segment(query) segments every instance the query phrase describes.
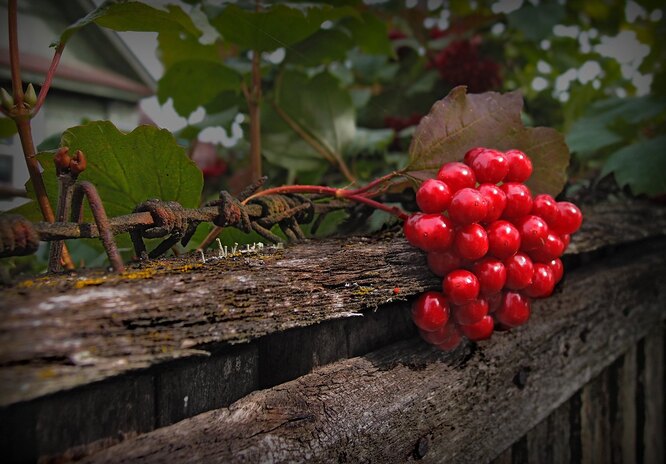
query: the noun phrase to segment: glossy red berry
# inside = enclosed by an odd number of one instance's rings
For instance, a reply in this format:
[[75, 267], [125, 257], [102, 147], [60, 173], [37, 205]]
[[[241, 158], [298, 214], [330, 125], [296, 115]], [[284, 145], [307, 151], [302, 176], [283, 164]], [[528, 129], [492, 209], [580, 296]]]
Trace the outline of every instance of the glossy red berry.
[[558, 202], [557, 206], [559, 213], [558, 221], [550, 228], [560, 235], [567, 234], [571, 234], [577, 231], [580, 227], [582, 223], [582, 214], [578, 207], [572, 203], [564, 201], [566, 202]]
[[545, 194], [540, 194], [534, 197], [531, 214], [541, 217], [550, 227], [558, 222], [559, 212], [556, 201], [551, 195]]
[[529, 157], [524, 153], [522, 151], [513, 149], [505, 152], [504, 155], [509, 165], [508, 172], [504, 179], [505, 182], [525, 182], [531, 176], [533, 169], [532, 163]]
[[497, 322], [506, 327], [511, 328], [525, 324], [528, 320], [530, 316], [530, 302], [528, 298], [516, 292], [504, 292], [500, 307], [493, 313], [493, 316]]
[[559, 236], [549, 231], [542, 246], [531, 250], [528, 253], [533, 261], [543, 263], [547, 263], [562, 256], [565, 248], [564, 243]]
[[449, 207], [451, 200], [451, 193], [447, 184], [436, 179], [428, 179], [422, 183], [416, 194], [416, 201], [420, 210], [425, 213], [442, 213]]
[[488, 314], [489, 307], [487, 301], [483, 298], [480, 298], [471, 300], [461, 305], [453, 306], [451, 313], [458, 324], [465, 325], [476, 323]]
[[509, 170], [509, 164], [503, 153], [492, 149], [488, 149], [476, 155], [470, 165], [474, 171], [478, 183], [488, 183], [495, 184], [503, 181]]
[[476, 260], [486, 255], [488, 251], [488, 238], [485, 229], [477, 223], [473, 223], [459, 228], [456, 232], [453, 247], [458, 255], [465, 259], [472, 260]]
[[476, 186], [476, 178], [472, 169], [468, 166], [462, 163], [456, 162], [451, 162], [443, 165], [438, 172], [437, 179], [446, 183], [449, 187], [452, 194], [464, 188], [471, 188]]
[[427, 255], [427, 263], [430, 270], [436, 275], [440, 277], [443, 277], [452, 271], [461, 267], [463, 262], [460, 256], [452, 250], [440, 252], [429, 252]]
[[455, 332], [452, 331], [451, 335], [443, 342], [436, 345], [440, 350], [447, 351], [451, 351], [455, 349], [455, 348], [459, 346], [462, 340], [462, 335], [459, 330], [454, 324], [450, 324], [456, 328]]
[[495, 312], [500, 306], [503, 299], [503, 293], [499, 292], [500, 293], [495, 293], [491, 295], [486, 296], [486, 300], [488, 301], [489, 307], [489, 314], [491, 314]]
[[458, 328], [455, 323], [451, 319], [448, 322], [440, 327], [433, 331], [424, 331], [421, 329], [419, 329], [420, 336], [429, 343], [434, 345], [438, 345], [445, 342], [451, 338], [454, 337], [460, 338], [460, 332]]
[[488, 211], [486, 215], [483, 219], [483, 222], [489, 223], [499, 219], [503, 212], [506, 205], [506, 194], [497, 186], [493, 184], [481, 184], [478, 188], [479, 192], [487, 198], [488, 202]]
[[454, 270], [445, 277], [442, 284], [444, 294], [448, 297], [451, 302], [459, 305], [465, 303], [478, 297], [480, 288], [478, 279], [476, 277], [472, 272], [465, 270]]
[[559, 259], [555, 259], [547, 263], [547, 264], [551, 269], [553, 273], [554, 283], [556, 284], [562, 279], [564, 271], [564, 267], [562, 261]]
[[501, 188], [506, 195], [506, 205], [501, 218], [511, 219], [518, 218], [529, 214], [532, 208], [532, 197], [529, 188], [523, 184], [512, 182], [508, 182], [501, 185]]
[[520, 234], [517, 228], [509, 222], [504, 220], [497, 220], [487, 226], [487, 231], [489, 246], [489, 254], [501, 259], [505, 259], [515, 254], [520, 249]]
[[486, 148], [482, 147], [474, 147], [465, 153], [463, 161], [465, 165], [471, 166], [471, 164], [476, 157], [477, 156], [482, 152], [486, 150]]
[[417, 327], [427, 332], [433, 331], [445, 325], [449, 319], [450, 309], [446, 298], [441, 292], [429, 291], [420, 295], [418, 299], [412, 304], [412, 318]]
[[546, 222], [538, 216], [532, 215], [527, 215], [515, 220], [514, 223], [520, 233], [521, 241], [521, 250], [526, 251], [532, 250], [541, 247], [545, 242], [549, 232]]
[[505, 287], [512, 290], [519, 290], [528, 286], [532, 280], [534, 270], [532, 260], [525, 254], [520, 252], [504, 260], [507, 276]]
[[488, 199], [476, 189], [470, 188], [463, 188], [455, 193], [452, 198], [451, 203], [448, 210], [449, 216], [455, 223], [463, 225], [481, 221], [487, 214], [488, 210]]
[[450, 219], [441, 214], [435, 213], [426, 214], [424, 213], [415, 213], [406, 220], [403, 227], [405, 235], [410, 244], [423, 250], [428, 252], [433, 251], [444, 251], [450, 248], [452, 244], [454, 236], [454, 231], [453, 224]]
[[541, 298], [549, 296], [554, 289], [555, 283], [553, 272], [547, 264], [538, 263], [534, 263], [534, 271], [531, 283], [521, 291], [527, 296], [534, 298]]
[[492, 316], [487, 315], [475, 323], [468, 325], [461, 325], [460, 330], [467, 338], [473, 341], [480, 341], [488, 339], [491, 337], [494, 330], [494, 321]]
[[476, 276], [479, 281], [481, 295], [491, 295], [500, 292], [505, 285], [506, 281], [506, 270], [503, 263], [499, 260], [491, 257], [487, 257], [476, 262], [473, 266], [472, 271]]
[[560, 235], [560, 238], [563, 242], [564, 246], [564, 250], [566, 250], [568, 247], [570, 243], [570, 234], [562, 234], [564, 235]]

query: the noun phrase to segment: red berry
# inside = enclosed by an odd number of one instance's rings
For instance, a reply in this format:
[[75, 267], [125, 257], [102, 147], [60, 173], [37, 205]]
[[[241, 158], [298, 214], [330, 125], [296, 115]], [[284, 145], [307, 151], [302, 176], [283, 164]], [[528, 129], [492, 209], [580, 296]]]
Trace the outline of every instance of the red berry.
[[480, 285], [480, 294], [485, 295], [491, 295], [500, 292], [506, 283], [506, 270], [504, 264], [498, 259], [487, 257], [475, 263], [472, 270], [475, 275], [476, 275]]
[[449, 298], [452, 303], [459, 305], [478, 297], [480, 287], [477, 277], [469, 271], [460, 269], [450, 272], [443, 280], [443, 285], [442, 285], [444, 293]]
[[472, 161], [482, 152], [486, 150], [486, 148], [482, 147], [474, 147], [476, 148], [472, 148], [465, 153], [463, 161], [465, 165], [471, 166]]
[[532, 208], [532, 197], [529, 188], [523, 184], [512, 182], [508, 182], [501, 185], [501, 188], [506, 195], [506, 206], [503, 212], [502, 217], [507, 219], [518, 218], [529, 214]]
[[455, 349], [459, 345], [462, 340], [462, 336], [456, 327], [456, 332], [452, 333], [452, 335], [445, 341], [439, 344], [437, 344], [437, 348], [444, 351], [451, 351]]
[[559, 211], [557, 207], [557, 203], [551, 195], [545, 194], [540, 194], [534, 197], [531, 214], [541, 217], [548, 225], [550, 227], [557, 223], [559, 216]]
[[455, 337], [460, 338], [460, 332], [458, 328], [455, 323], [451, 319], [447, 323], [433, 331], [428, 332], [421, 329], [418, 330], [422, 338], [429, 343], [434, 345], [438, 345], [446, 342], [449, 338]]
[[564, 235], [560, 235], [560, 239], [563, 241], [564, 245], [564, 249], [565, 251], [568, 247], [570, 243], [570, 234], [562, 234]]
[[554, 233], [548, 233], [542, 246], [529, 251], [529, 255], [534, 262], [547, 263], [562, 256], [565, 248], [564, 243], [559, 236]]
[[420, 295], [418, 299], [412, 304], [412, 318], [415, 324], [421, 329], [425, 331], [433, 331], [445, 325], [449, 318], [450, 311], [448, 303], [445, 297], [441, 292], [429, 291]]
[[502, 325], [510, 328], [519, 326], [526, 323], [530, 316], [530, 302], [528, 298], [523, 296], [519, 293], [513, 292], [507, 292], [503, 294], [502, 302], [499, 308], [493, 314], [494, 318]]
[[509, 163], [502, 153], [496, 150], [488, 149], [476, 155], [470, 165], [474, 171], [478, 183], [488, 183], [495, 184], [501, 182], [505, 177], [509, 171]]
[[489, 246], [489, 253], [500, 259], [505, 259], [515, 254], [520, 247], [520, 234], [518, 230], [514, 225], [507, 221], [499, 220], [488, 225], [487, 231]]
[[548, 227], [545, 221], [540, 217], [533, 215], [530, 215], [517, 219], [514, 223], [520, 233], [521, 241], [521, 250], [526, 251], [535, 249], [542, 246], [545, 242], [548, 235]]
[[438, 172], [437, 179], [446, 183], [449, 187], [452, 194], [463, 188], [473, 188], [476, 184], [476, 179], [474, 173], [470, 167], [460, 162], [450, 162], [443, 165]]
[[573, 203], [567, 202], [558, 202], [557, 206], [559, 213], [559, 217], [555, 225], [551, 227], [555, 232], [561, 235], [566, 234], [571, 234], [577, 231], [580, 227], [582, 223], [582, 213]]
[[451, 201], [451, 193], [447, 184], [436, 179], [427, 179], [420, 187], [416, 194], [416, 201], [420, 210], [425, 213], [442, 213], [448, 208]]
[[533, 264], [530, 258], [525, 254], [520, 252], [504, 260], [507, 276], [505, 287], [512, 290], [519, 290], [525, 288], [531, 283], [533, 275]]
[[504, 181], [507, 182], [524, 182], [531, 176], [533, 169], [532, 162], [528, 156], [520, 150], [513, 149], [505, 152], [504, 155], [507, 160], [509, 165], [509, 169]]
[[478, 222], [486, 216], [488, 211], [488, 201], [486, 197], [477, 190], [472, 188], [463, 188], [455, 193], [452, 198], [451, 203], [448, 210], [450, 218], [455, 222], [462, 225]]
[[551, 269], [553, 273], [554, 283], [556, 284], [562, 279], [564, 271], [563, 262], [559, 259], [555, 259], [547, 263], [547, 264]]
[[547, 264], [535, 263], [534, 266], [534, 271], [531, 284], [524, 288], [522, 292], [527, 296], [534, 298], [537, 298], [549, 296], [552, 292], [555, 284], [553, 272]]
[[488, 314], [489, 307], [487, 301], [481, 297], [467, 302], [461, 305], [452, 307], [452, 314], [457, 323], [464, 325], [472, 324], [480, 320]]
[[486, 296], [486, 300], [488, 301], [489, 307], [489, 314], [491, 314], [495, 312], [500, 306], [503, 298], [503, 295], [500, 291], [499, 293], [495, 293], [491, 295]]
[[486, 255], [488, 251], [488, 238], [485, 230], [481, 225], [474, 223], [459, 228], [456, 232], [453, 246], [455, 250], [462, 258], [470, 260], [476, 260]]
[[461, 267], [462, 265], [462, 260], [459, 255], [451, 250], [440, 252], [429, 252], [427, 255], [427, 263], [430, 270], [436, 275], [440, 277], [443, 277], [452, 271]]
[[494, 321], [492, 317], [487, 315], [475, 323], [468, 325], [461, 325], [460, 328], [461, 332], [468, 338], [473, 341], [482, 341], [490, 338], [494, 330]]
[[506, 194], [497, 186], [493, 184], [481, 184], [478, 188], [479, 192], [487, 198], [488, 202], [488, 212], [483, 219], [484, 222], [489, 223], [494, 221], [500, 218], [506, 205]]
[[404, 226], [405, 235], [410, 244], [428, 252], [433, 251], [445, 251], [451, 246], [454, 236], [454, 230], [453, 225], [450, 219], [438, 213], [432, 213], [428, 214], [422, 213], [415, 213], [406, 220]]

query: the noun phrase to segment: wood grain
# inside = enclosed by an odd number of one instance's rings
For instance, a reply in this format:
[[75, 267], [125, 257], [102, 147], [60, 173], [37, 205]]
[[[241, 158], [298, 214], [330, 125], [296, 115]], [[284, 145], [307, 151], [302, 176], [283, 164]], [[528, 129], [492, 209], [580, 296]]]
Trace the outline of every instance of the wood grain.
[[[533, 318], [527, 327], [494, 337], [491, 343], [481, 343], [477, 349], [464, 348], [452, 354], [442, 354], [416, 341], [403, 341], [364, 356], [335, 362], [287, 383], [250, 394], [229, 407], [211, 411], [127, 441], [90, 457], [86, 462], [159, 462], [167, 459], [194, 462], [340, 461], [392, 462], [413, 459], [415, 446], [426, 436], [428, 443], [423, 462], [488, 462], [549, 415], [555, 406], [564, 402], [663, 320], [666, 301], [666, 264], [663, 259], [664, 241], [643, 243], [594, 264], [573, 271], [561, 292], [535, 305]], [[530, 369], [524, 388], [518, 389], [513, 381], [518, 369]]]

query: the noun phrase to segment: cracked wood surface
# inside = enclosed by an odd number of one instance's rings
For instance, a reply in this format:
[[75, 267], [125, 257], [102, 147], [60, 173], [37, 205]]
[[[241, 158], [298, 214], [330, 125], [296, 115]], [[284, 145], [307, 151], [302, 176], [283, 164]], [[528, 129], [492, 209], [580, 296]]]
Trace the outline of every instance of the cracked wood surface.
[[[360, 357], [335, 362], [290, 382], [246, 396], [229, 407], [211, 411], [118, 444], [84, 459], [86, 463], [145, 462], [400, 462], [421, 458], [425, 462], [488, 462], [521, 437], [646, 335], [663, 329], [666, 300], [665, 238], [658, 239], [632, 246], [570, 272], [560, 291], [550, 298], [535, 302], [530, 323], [520, 329], [495, 334], [491, 341], [463, 347], [451, 354], [443, 354], [416, 340], [406, 340]], [[652, 384], [663, 386], [663, 376]]]
[[[242, 254], [234, 258], [214, 260], [215, 252], [210, 250], [206, 264], [192, 256], [155, 261], [135, 266], [122, 276], [92, 272], [77, 276], [44, 277], [2, 289], [0, 329], [0, 407], [146, 368], [173, 359], [207, 355], [211, 346], [246, 342], [292, 328], [313, 326], [324, 321], [350, 317], [395, 300], [403, 300], [428, 288], [437, 288], [440, 281], [426, 271], [424, 256], [399, 237], [356, 237], [305, 242], [285, 249]], [[581, 253], [607, 246], [664, 234], [666, 230], [666, 209], [639, 202], [616, 202], [584, 208], [585, 222], [580, 232], [574, 236], [568, 253]]]

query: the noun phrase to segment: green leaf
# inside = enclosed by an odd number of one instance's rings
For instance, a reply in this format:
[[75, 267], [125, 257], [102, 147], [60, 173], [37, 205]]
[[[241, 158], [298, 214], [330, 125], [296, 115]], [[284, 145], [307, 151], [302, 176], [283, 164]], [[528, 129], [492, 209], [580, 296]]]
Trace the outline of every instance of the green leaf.
[[345, 147], [345, 155], [350, 156], [363, 152], [382, 152], [386, 150], [393, 140], [394, 134], [393, 129], [376, 129], [360, 128], [360, 127], [356, 129], [356, 134], [353, 140]]
[[605, 164], [601, 173], [601, 177], [613, 173], [619, 186], [628, 186], [634, 195], [645, 194], [649, 196], [658, 196], [666, 193], [666, 155], [666, 136], [662, 135], [648, 140], [644, 140], [623, 148], [612, 154]]
[[191, 34], [175, 30], [161, 31], [158, 36], [158, 43], [160, 59], [166, 70], [179, 61], [195, 60], [204, 60], [216, 62], [220, 62], [220, 58], [216, 44], [205, 44], [200, 43], [197, 37]]
[[[173, 136], [166, 130], [146, 125], [140, 126], [128, 134], [122, 133], [109, 121], [97, 121], [68, 129], [62, 134], [61, 146], [69, 147], [71, 153], [81, 150], [87, 158], [87, 168], [77, 179], [91, 181], [96, 187], [109, 217], [130, 214], [137, 205], [151, 198], [178, 201], [183, 207], [192, 208], [198, 206], [203, 184], [202, 174], [195, 164], [188, 158], [183, 148], [177, 144]], [[38, 159], [43, 168], [43, 176], [49, 198], [55, 209], [58, 189], [52, 152], [38, 153]], [[37, 204], [33, 201], [20, 209], [32, 219], [38, 220], [40, 216]], [[35, 197], [33, 185], [29, 180], [25, 185], [29, 195], [34, 201]], [[87, 211], [85, 220], [92, 221], [92, 216]]]
[[347, 51], [354, 46], [354, 42], [349, 36], [338, 30], [327, 30], [321, 29], [301, 42], [289, 48], [287, 52], [286, 61], [293, 64], [313, 67], [333, 61], [341, 61], [345, 59]]
[[598, 118], [582, 118], [575, 122], [566, 137], [566, 141], [570, 149], [578, 158], [583, 159], [589, 158], [601, 149], [608, 147], [624, 140], [620, 135], [607, 128], [603, 121]]
[[558, 194], [563, 187], [566, 179], [566, 170], [569, 160], [569, 152], [562, 135], [553, 129], [541, 127], [527, 128], [522, 123], [520, 115], [523, 104], [521, 95], [516, 92], [501, 94], [494, 92], [467, 95], [464, 85], [453, 89], [448, 96], [434, 104], [429, 114], [422, 119], [415, 131], [409, 150], [409, 161], [406, 171], [420, 177], [433, 177], [443, 163], [462, 160], [464, 153], [472, 147], [481, 146], [502, 150], [515, 149], [523, 150], [532, 160], [535, 171], [527, 184], [535, 194], [541, 193]]
[[322, 23], [327, 20], [334, 20], [344, 16], [355, 14], [354, 9], [347, 7], [337, 8], [327, 5], [319, 5], [301, 9], [280, 4], [272, 6], [268, 11], [254, 12], [245, 10], [236, 5], [229, 5], [210, 22], [220, 33], [226, 41], [232, 42], [244, 48], [260, 51], [271, 51], [281, 47], [287, 47], [301, 41], [318, 31]]
[[338, 80], [328, 73], [320, 73], [309, 79], [303, 72], [289, 71], [283, 74], [280, 80], [276, 95], [276, 103], [283, 111], [327, 148], [330, 152], [339, 156], [343, 151], [344, 147], [354, 139], [356, 130], [355, 121], [355, 111], [350, 94], [340, 87]]
[[17, 133], [17, 127], [13, 120], [9, 118], [3, 117], [0, 120], [0, 138], [8, 138], [12, 136]]
[[535, 41], [539, 41], [545, 38], [552, 36], [552, 31], [554, 26], [562, 22], [566, 15], [565, 6], [554, 3], [548, 3], [535, 6], [531, 4], [526, 4], [521, 8], [508, 14], [507, 19], [510, 27], [521, 31], [526, 38]]
[[191, 19], [180, 7], [173, 5], [167, 6], [167, 10], [157, 9], [143, 3], [131, 1], [114, 1], [108, 0], [87, 15], [66, 28], [61, 35], [58, 42], [51, 44], [64, 46], [71, 37], [82, 28], [92, 23], [117, 31], [150, 31], [154, 32], [173, 31], [184, 31], [198, 38], [202, 33], [194, 24]]
[[346, 18], [343, 22], [343, 27], [347, 28], [350, 32], [354, 41], [363, 52], [373, 55], [381, 55], [394, 56], [394, 50], [388, 35], [387, 23], [376, 16], [369, 12], [364, 12], [360, 18]]
[[193, 59], [176, 63], [168, 69], [158, 83], [158, 90], [157, 94], [159, 102], [163, 104], [171, 97], [176, 111], [181, 115], [187, 117], [200, 106], [204, 106], [224, 91], [236, 91], [240, 88], [241, 76], [234, 70], [220, 63], [203, 60]]

